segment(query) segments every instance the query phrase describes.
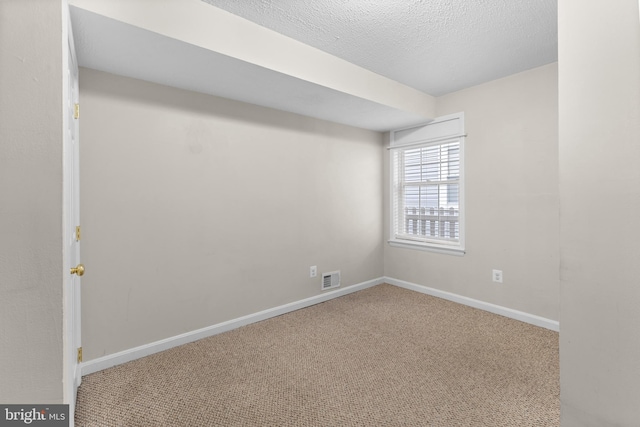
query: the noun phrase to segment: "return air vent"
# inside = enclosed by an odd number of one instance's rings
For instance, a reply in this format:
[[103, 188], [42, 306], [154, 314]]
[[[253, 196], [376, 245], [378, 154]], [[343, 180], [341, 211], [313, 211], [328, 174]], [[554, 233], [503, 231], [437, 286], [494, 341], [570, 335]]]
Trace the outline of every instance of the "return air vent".
[[336, 272], [322, 273], [322, 285], [321, 289], [324, 290], [339, 287], [340, 285], [340, 271], [334, 271]]

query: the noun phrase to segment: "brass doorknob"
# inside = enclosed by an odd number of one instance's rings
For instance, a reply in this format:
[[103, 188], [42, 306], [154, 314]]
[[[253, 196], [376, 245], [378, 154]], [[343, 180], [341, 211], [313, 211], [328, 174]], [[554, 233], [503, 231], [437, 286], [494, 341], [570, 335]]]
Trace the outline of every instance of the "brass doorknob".
[[85, 272], [85, 268], [83, 264], [78, 264], [75, 268], [71, 268], [70, 271], [71, 274], [76, 274], [79, 276], [83, 276]]

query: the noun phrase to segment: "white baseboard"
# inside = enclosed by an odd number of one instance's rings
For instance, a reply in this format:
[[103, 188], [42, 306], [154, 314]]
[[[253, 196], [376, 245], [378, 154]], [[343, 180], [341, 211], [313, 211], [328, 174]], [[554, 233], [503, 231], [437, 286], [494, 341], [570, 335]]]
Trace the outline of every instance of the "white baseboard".
[[388, 277], [384, 277], [384, 282], [393, 285], [433, 296], [476, 308], [544, 328], [558, 332], [559, 330], [559, 322], [535, 315], [481, 301], [455, 294], [404, 281]]
[[178, 346], [235, 329], [247, 325], [320, 303], [355, 292], [384, 283], [426, 294], [483, 310], [510, 318], [555, 331], [559, 331], [559, 322], [534, 315], [432, 288], [388, 277], [383, 277], [327, 292], [301, 300], [283, 305], [186, 333], [130, 349], [84, 362], [80, 365], [81, 375], [86, 375]]
[[96, 372], [178, 346], [225, 332], [253, 323], [264, 320], [320, 303], [383, 283], [383, 278], [378, 278], [369, 281], [327, 292], [301, 300], [276, 307], [200, 329], [123, 351], [81, 363], [82, 376]]

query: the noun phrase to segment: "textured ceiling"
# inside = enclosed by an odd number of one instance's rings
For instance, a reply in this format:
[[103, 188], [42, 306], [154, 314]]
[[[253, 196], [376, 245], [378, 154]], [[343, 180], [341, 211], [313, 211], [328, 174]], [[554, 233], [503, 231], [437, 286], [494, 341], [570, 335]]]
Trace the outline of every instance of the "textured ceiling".
[[434, 97], [557, 61], [557, 0], [162, 0], [69, 0], [78, 61], [81, 66], [198, 92], [205, 93], [377, 131], [402, 128], [431, 120], [435, 111]]
[[106, 72], [197, 92], [213, 95], [376, 131], [381, 131], [408, 126], [427, 120], [424, 116], [378, 103], [287, 75], [215, 52], [89, 11], [72, 5], [70, 11], [79, 65]]
[[201, 0], [208, 3], [382, 75], [432, 95], [437, 96], [557, 61], [557, 0], [241, 0]]

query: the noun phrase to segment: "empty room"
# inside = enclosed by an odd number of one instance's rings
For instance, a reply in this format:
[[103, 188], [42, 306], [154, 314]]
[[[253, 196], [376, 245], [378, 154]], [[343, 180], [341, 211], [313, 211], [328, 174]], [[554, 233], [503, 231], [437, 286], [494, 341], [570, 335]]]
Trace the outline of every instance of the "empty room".
[[38, 424], [42, 413], [76, 426], [360, 425], [473, 426], [637, 426], [640, 419], [640, 262], [640, 227], [634, 219], [640, 204], [640, 12], [637, 0], [444, 1], [142, 0], [0, 0], [0, 401], [2, 422]]

